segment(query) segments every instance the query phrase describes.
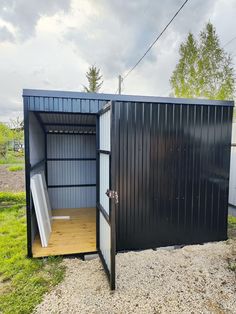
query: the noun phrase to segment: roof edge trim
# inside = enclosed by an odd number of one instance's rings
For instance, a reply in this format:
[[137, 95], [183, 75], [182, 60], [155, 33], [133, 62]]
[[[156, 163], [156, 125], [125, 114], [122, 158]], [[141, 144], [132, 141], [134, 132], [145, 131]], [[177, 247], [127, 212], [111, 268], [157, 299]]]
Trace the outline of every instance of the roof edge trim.
[[65, 98], [70, 98], [77, 99], [75, 98], [83, 99], [107, 101], [113, 101], [120, 102], [118, 101], [133, 102], [138, 102], [161, 103], [169, 103], [180, 104], [201, 105], [206, 105], [229, 106], [234, 106], [234, 101], [216, 100], [201, 99], [183, 98], [164, 97], [152, 96], [128, 95], [114, 94], [94, 93], [90, 93], [70, 91], [49, 90], [31, 89], [23, 89], [23, 97], [42, 97]]

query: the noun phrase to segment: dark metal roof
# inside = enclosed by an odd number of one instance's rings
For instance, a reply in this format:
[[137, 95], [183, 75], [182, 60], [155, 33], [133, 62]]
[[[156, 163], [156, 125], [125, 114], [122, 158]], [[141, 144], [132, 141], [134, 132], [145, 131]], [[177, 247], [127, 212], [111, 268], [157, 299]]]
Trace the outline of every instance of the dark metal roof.
[[[148, 96], [130, 95], [125, 95], [94, 93], [89, 93], [75, 92], [65, 91], [47, 90], [27, 89], [23, 89], [23, 97], [34, 97], [39, 98], [38, 100], [40, 103], [40, 98], [48, 98], [48, 105], [55, 99], [61, 99], [62, 102], [70, 99], [75, 101], [78, 100], [83, 101], [91, 106], [91, 101], [93, 105], [99, 102], [105, 104], [106, 102], [111, 100], [116, 101], [141, 102], [156, 103], [179, 104], [198, 105], [202, 105], [225, 106], [233, 106], [235, 102], [231, 101], [216, 100], [202, 99], [178, 98], [164, 97]], [[68, 108], [69, 110], [69, 105], [67, 102]]]

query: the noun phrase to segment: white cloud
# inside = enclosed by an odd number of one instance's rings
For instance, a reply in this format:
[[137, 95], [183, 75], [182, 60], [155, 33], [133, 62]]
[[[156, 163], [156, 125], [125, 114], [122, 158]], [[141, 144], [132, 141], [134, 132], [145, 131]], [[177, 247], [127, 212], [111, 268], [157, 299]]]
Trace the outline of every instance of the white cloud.
[[0, 42], [14, 42], [14, 36], [10, 30], [5, 26], [0, 26]]
[[18, 36], [22, 39], [28, 38], [34, 34], [37, 23], [42, 16], [52, 16], [59, 11], [69, 12], [70, 4], [70, 0], [39, 0], [29, 0], [31, 1], [23, 0], [1, 0], [0, 16], [3, 20], [12, 24], [16, 28]]
[[[19, 115], [22, 109], [21, 93], [23, 88], [59, 89], [64, 90], [82, 90], [82, 86], [86, 83], [85, 74], [90, 64], [96, 64], [101, 70], [104, 76], [104, 84], [101, 91], [110, 93], [115, 92], [117, 85], [117, 78], [119, 74], [124, 74], [138, 59], [145, 51], [183, 2], [179, 0], [154, 1], [144, 0], [117, 1], [113, 0], [39, 0], [1, 0], [0, 9], [0, 78], [1, 82], [0, 105], [0, 120], [6, 120], [13, 115]], [[124, 82], [124, 93], [167, 96], [170, 92], [169, 79], [178, 59], [178, 49], [180, 44], [186, 37], [189, 31], [197, 34], [210, 19], [214, 23], [223, 45], [234, 36], [236, 0], [191, 0], [187, 4], [164, 35], [140, 64]], [[227, 46], [227, 50], [234, 53], [236, 46], [236, 40]]]

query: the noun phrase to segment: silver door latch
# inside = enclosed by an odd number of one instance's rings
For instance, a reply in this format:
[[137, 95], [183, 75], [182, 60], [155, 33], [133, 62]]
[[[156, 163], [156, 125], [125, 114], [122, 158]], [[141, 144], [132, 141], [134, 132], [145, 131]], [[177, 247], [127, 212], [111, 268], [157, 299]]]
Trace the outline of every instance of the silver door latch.
[[118, 192], [113, 190], [109, 190], [109, 188], [106, 192], [106, 194], [109, 198], [114, 199], [116, 204], [118, 204], [119, 200], [118, 199]]

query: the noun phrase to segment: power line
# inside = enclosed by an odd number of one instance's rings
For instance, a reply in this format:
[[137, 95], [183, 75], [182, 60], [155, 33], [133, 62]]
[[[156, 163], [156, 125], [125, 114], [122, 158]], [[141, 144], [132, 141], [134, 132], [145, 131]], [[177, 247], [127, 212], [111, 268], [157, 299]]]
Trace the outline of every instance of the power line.
[[181, 6], [168, 23], [161, 32], [152, 43], [148, 48], [146, 51], [141, 57], [134, 65], [124, 76], [122, 79], [123, 82], [127, 77], [139, 64], [144, 58], [147, 54], [152, 48], [155, 44], [160, 38], [170, 25], [180, 12], [187, 3], [190, 0], [186, 0]]
[[236, 39], [236, 36], [234, 37], [226, 43], [223, 47], [224, 48], [225, 47]]

